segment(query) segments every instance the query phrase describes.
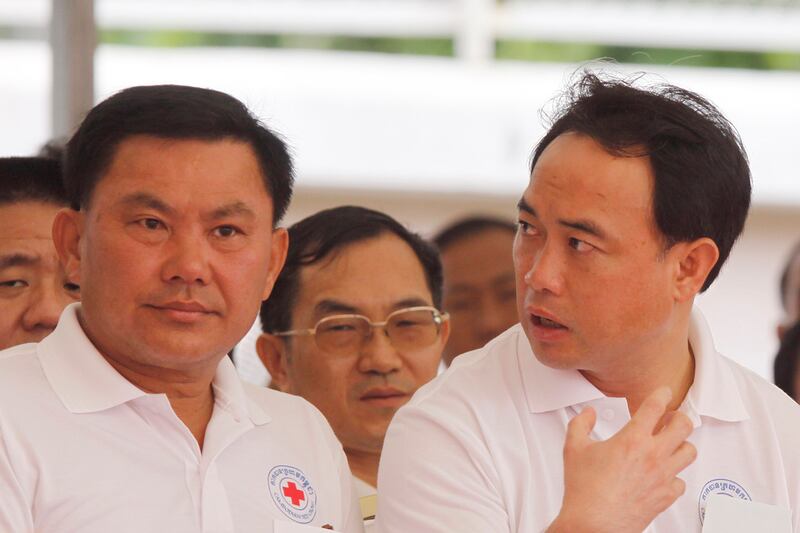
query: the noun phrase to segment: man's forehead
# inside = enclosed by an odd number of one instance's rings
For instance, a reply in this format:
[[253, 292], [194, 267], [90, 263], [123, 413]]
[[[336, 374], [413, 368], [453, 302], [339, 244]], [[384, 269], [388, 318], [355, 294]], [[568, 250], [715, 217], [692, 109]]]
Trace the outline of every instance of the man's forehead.
[[11, 241], [43, 240], [52, 243], [52, 225], [54, 217], [62, 207], [40, 202], [20, 202], [0, 205], [0, 240]]
[[[380, 248], [348, 246], [313, 264], [300, 268], [297, 304], [311, 310], [321, 309], [319, 304], [328, 301], [338, 302], [353, 309], [377, 311], [382, 310], [387, 311], [411, 305], [432, 305], [432, 295], [428, 286], [423, 267], [416, 255], [405, 243], [397, 238], [407, 249], [396, 248], [391, 241], [382, 243]], [[395, 253], [384, 255], [382, 251]]]
[[233, 139], [204, 140], [196, 139], [167, 139], [150, 136], [137, 135], [124, 139], [116, 149], [109, 164], [97, 182], [97, 189], [126, 189], [126, 193], [147, 187], [147, 192], [160, 191], [162, 196], [170, 192], [195, 198], [204, 193], [235, 195], [246, 198], [263, 194], [266, 198], [270, 197], [257, 156], [249, 143]]

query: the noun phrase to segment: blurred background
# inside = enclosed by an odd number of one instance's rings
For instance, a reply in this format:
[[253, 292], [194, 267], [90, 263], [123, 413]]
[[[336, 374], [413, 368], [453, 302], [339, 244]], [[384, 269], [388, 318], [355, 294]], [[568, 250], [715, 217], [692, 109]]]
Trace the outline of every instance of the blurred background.
[[649, 72], [652, 77], [699, 92], [718, 105], [739, 130], [752, 162], [755, 200], [745, 232], [715, 285], [698, 300], [715, 333], [718, 350], [771, 379], [771, 360], [777, 348], [776, 327], [782, 316], [777, 282], [787, 254], [800, 235], [800, 134], [800, 0], [186, 0], [0, 0], [0, 156], [34, 154], [48, 139], [68, 136], [91, 105], [125, 86], [164, 83], [191, 84], [225, 91], [240, 99], [289, 141], [297, 161], [297, 191], [286, 221], [290, 223], [323, 208], [348, 203], [382, 209], [426, 236], [460, 215], [479, 213], [515, 217], [515, 203], [527, 183], [529, 154], [544, 131], [542, 114], [582, 63], [600, 58], [614, 59], [618, 73]]

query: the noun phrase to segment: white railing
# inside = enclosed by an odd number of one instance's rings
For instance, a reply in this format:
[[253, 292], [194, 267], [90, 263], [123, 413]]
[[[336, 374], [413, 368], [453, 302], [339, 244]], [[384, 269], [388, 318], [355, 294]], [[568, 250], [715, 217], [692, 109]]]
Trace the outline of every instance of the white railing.
[[[505, 39], [626, 45], [630, 46], [763, 51], [769, 50], [800, 51], [800, 1], [796, 0], [715, 0], [696, 1], [614, 0], [602, 1], [580, 0], [328, 0], [96, 0], [96, 20], [101, 28], [144, 30], [168, 29], [211, 32], [240, 33], [453, 38], [457, 57], [471, 63], [481, 63], [493, 60], [495, 40]], [[50, 2], [46, 0], [0, 0], [0, 26], [46, 26], [50, 13]]]

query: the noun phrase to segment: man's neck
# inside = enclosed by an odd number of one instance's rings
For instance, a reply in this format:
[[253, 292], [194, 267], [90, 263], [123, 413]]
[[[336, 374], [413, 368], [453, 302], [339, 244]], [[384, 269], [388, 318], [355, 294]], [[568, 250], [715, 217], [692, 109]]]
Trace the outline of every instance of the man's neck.
[[659, 387], [669, 387], [672, 392], [672, 400], [667, 410], [676, 410], [680, 407], [694, 380], [695, 370], [695, 361], [688, 339], [688, 325], [675, 340], [639, 352], [617, 362], [613, 367], [594, 371], [582, 370], [583, 376], [608, 397], [625, 397], [628, 403], [630, 414], [634, 414], [647, 396]]
[[377, 477], [380, 458], [380, 453], [362, 451], [345, 448], [345, 451], [352, 474], [356, 477], [374, 487], [377, 487]]
[[121, 353], [115, 353], [107, 347], [102, 346], [92, 334], [91, 329], [87, 325], [82, 314], [78, 311], [78, 321], [85, 334], [94, 345], [102, 356], [118, 373], [135, 386], [148, 393], [166, 395], [174, 412], [190, 431], [202, 449], [207, 425], [210, 420], [214, 404], [214, 397], [211, 383], [216, 373], [217, 364], [211, 361], [206, 364], [197, 365], [193, 368], [183, 369], [165, 368], [141, 363]]
[[121, 361], [103, 354], [104, 358], [126, 379], [134, 385], [147, 393], [157, 394], [162, 393], [166, 395], [174, 412], [190, 431], [202, 450], [206, 428], [213, 412], [214, 398], [211, 382], [214, 374], [209, 375], [195, 374], [187, 374], [170, 369], [158, 369], [157, 373], [150, 368], [141, 369], [127, 361]]

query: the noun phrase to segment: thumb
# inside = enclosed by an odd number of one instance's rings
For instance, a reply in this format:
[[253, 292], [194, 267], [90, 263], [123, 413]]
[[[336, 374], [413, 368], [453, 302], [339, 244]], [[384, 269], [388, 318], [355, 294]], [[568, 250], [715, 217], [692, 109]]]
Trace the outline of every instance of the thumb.
[[589, 436], [595, 425], [596, 421], [596, 411], [591, 407], [586, 407], [581, 413], [572, 418], [568, 424], [566, 435], [565, 448], [579, 448], [591, 441]]

